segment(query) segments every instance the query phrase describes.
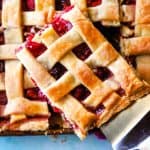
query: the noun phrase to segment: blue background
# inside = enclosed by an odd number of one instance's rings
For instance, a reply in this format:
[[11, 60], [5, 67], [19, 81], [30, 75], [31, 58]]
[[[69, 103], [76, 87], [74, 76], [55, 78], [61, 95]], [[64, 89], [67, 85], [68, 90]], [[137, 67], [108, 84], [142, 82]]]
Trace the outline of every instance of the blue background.
[[60, 135], [56, 137], [52, 136], [31, 136], [7, 137], [0, 137], [0, 150], [52, 150], [75, 150], [112, 150], [111, 146], [109, 142], [105, 140], [101, 140], [99, 139], [94, 135], [89, 135], [84, 141], [80, 141], [75, 135]]

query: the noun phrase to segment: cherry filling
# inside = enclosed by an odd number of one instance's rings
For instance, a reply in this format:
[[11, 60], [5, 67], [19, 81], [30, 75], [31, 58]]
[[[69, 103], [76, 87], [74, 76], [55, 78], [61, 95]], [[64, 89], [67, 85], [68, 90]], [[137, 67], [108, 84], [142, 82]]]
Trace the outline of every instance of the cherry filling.
[[93, 7], [101, 4], [102, 2], [102, 0], [87, 0], [87, 6], [89, 7]]
[[70, 92], [71, 95], [80, 101], [82, 101], [87, 98], [90, 94], [90, 92], [87, 88], [82, 85], [80, 85], [78, 86]]
[[70, 6], [70, 0], [56, 0], [55, 2], [56, 10], [63, 10], [67, 7]]
[[[100, 66], [102, 67], [97, 67], [93, 69], [93, 72], [103, 81], [107, 80], [107, 79], [112, 77], [113, 75], [114, 74], [110, 71], [112, 70], [110, 70], [106, 67], [104, 67]], [[116, 90], [116, 93], [121, 96], [124, 96], [125, 95], [125, 91], [121, 86], [120, 88]]]
[[63, 65], [58, 62], [59, 63], [56, 63], [50, 71], [49, 71], [52, 76], [57, 80], [64, 74], [65, 74], [65, 73], [67, 70]]
[[124, 89], [121, 87], [120, 88], [116, 90], [116, 93], [122, 97], [123, 96], [126, 94]]
[[102, 26], [100, 22], [95, 22], [94, 25], [107, 39], [116, 49], [117, 50], [119, 51], [120, 49], [120, 45], [119, 47], [120, 43], [120, 33], [121, 35], [120, 31], [120, 27], [104, 27], [103, 24]]
[[53, 112], [58, 113], [62, 113], [62, 111], [58, 108], [54, 106], [52, 106], [52, 108]]
[[4, 44], [5, 42], [4, 37], [4, 33], [2, 32], [0, 32], [0, 45]]
[[25, 97], [31, 100], [41, 101], [46, 102], [48, 102], [48, 98], [44, 95], [38, 87], [34, 88], [27, 89], [23, 92], [25, 93]]
[[103, 81], [104, 81], [109, 78], [113, 76], [113, 74], [107, 67], [103, 67], [102, 66], [94, 68], [93, 67], [93, 71], [96, 75], [97, 76]]
[[39, 56], [47, 49], [45, 45], [43, 43], [39, 43], [32, 41], [32, 40], [34, 36], [33, 32], [32, 34], [31, 32], [26, 39], [25, 47], [31, 52], [34, 57], [38, 57]]
[[3, 60], [0, 60], [0, 73], [5, 72], [5, 65], [3, 64], [5, 64]]
[[0, 0], [0, 10], [2, 10], [2, 0]]
[[125, 59], [127, 60], [128, 64], [132, 65], [135, 69], [137, 66], [136, 61], [136, 57], [134, 56], [126, 56]]
[[35, 5], [34, 1], [36, 0], [22, 0], [22, 7], [24, 11], [33, 11], [35, 9]]
[[61, 16], [57, 15], [56, 15], [53, 20], [52, 23], [52, 25], [55, 30], [58, 34], [58, 35], [62, 36], [63, 35], [67, 32], [72, 28], [72, 24], [68, 21], [61, 18]]
[[71, 128], [76, 130], [79, 129], [79, 126], [74, 122], [70, 120], [68, 120], [68, 119], [62, 111], [61, 116], [65, 122], [67, 122], [70, 126]]
[[98, 115], [102, 114], [105, 108], [103, 104], [101, 104], [96, 107], [98, 108], [90, 107], [86, 107], [88, 110], [96, 114], [97, 115]]
[[6, 126], [9, 125], [10, 121], [10, 117], [1, 117], [0, 120], [0, 127]]
[[6, 92], [4, 91], [0, 91], [0, 105], [6, 105], [8, 100], [7, 99]]
[[76, 47], [72, 50], [73, 52], [79, 59], [84, 60], [89, 57], [92, 53], [90, 49], [86, 43], [84, 43], [80, 44], [80, 45]]
[[126, 4], [127, 5], [131, 4], [135, 5], [136, 4], [136, 0], [124, 0], [122, 4]]
[[95, 111], [96, 114], [98, 115], [102, 114], [105, 108], [104, 105], [100, 104]]
[[35, 34], [40, 31], [41, 31], [42, 28], [37, 26], [24, 26], [23, 30], [24, 34], [24, 40], [26, 40], [26, 37], [27, 39], [30, 34], [31, 33]]
[[94, 134], [97, 138], [101, 140], [105, 140], [107, 138], [105, 136], [99, 128], [95, 128], [89, 132], [93, 134], [94, 132]]

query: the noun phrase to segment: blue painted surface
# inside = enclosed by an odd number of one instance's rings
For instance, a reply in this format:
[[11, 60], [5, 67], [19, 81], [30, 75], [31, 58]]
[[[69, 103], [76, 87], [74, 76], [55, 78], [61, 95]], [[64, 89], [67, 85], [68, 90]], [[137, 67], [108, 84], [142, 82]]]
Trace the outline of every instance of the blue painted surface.
[[89, 135], [84, 141], [80, 141], [75, 135], [60, 135], [56, 138], [55, 138], [51, 136], [31, 136], [13, 137], [0, 137], [0, 150], [85, 150], [112, 150], [111, 146], [108, 141], [104, 140], [97, 139], [94, 135]]

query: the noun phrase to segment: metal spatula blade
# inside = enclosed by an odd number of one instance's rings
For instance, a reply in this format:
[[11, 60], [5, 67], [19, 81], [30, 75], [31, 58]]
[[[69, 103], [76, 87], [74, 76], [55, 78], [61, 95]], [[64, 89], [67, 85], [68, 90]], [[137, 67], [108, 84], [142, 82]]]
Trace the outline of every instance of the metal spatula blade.
[[[142, 118], [148, 114], [150, 110], [150, 95], [140, 99], [135, 103], [131, 106], [125, 110], [123, 111], [119, 114], [112, 120], [106, 124], [101, 127], [102, 132], [104, 133], [107, 138], [112, 144], [113, 149], [116, 150], [120, 150], [120, 149], [118, 146], [122, 141], [127, 134], [142, 120]], [[149, 119], [148, 121], [150, 124], [150, 117], [147, 119]], [[121, 149], [122, 150], [127, 150], [125, 149]], [[149, 123], [149, 127], [150, 129], [150, 125]], [[137, 139], [139, 138], [141, 137], [137, 137]], [[149, 132], [148, 134], [150, 134]], [[130, 140], [132, 140], [131, 138]]]

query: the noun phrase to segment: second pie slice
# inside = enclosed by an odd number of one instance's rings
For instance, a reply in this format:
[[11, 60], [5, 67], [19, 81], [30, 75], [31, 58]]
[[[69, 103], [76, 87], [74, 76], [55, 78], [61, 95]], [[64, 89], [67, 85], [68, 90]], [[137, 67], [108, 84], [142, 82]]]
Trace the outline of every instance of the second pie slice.
[[[127, 59], [136, 69], [140, 77], [149, 83], [150, 83], [150, 10], [150, 1], [144, 0], [137, 0], [135, 4], [129, 5], [123, 4], [121, 8], [124, 15], [124, 16], [134, 16], [132, 20], [128, 20], [122, 19], [124, 24], [126, 23], [126, 25], [122, 25], [121, 45], [121, 50], [123, 54]], [[130, 11], [130, 15], [128, 14], [129, 12], [128, 10], [131, 9], [132, 7], [132, 11]]]
[[[134, 101], [150, 92], [149, 86], [144, 82], [138, 79], [132, 69], [105, 38], [81, 12], [77, 7], [71, 7], [60, 14], [56, 14], [54, 19], [51, 24], [46, 26], [45, 29], [40, 31], [33, 37], [29, 37], [25, 44], [20, 47], [16, 52], [18, 58], [30, 74], [33, 79], [41, 90], [48, 98], [52, 106], [59, 109], [61, 114], [70, 125], [74, 131], [81, 139], [85, 138], [88, 130], [94, 127], [99, 127], [108, 120], [115, 114], [125, 108]], [[36, 46], [35, 42], [44, 44], [48, 48], [45, 52], [37, 54], [36, 51]]]

